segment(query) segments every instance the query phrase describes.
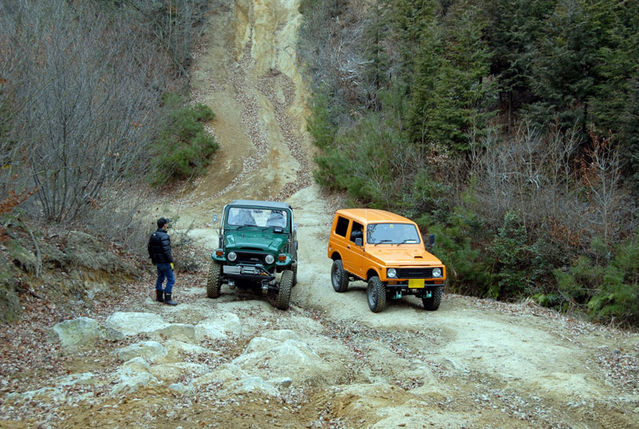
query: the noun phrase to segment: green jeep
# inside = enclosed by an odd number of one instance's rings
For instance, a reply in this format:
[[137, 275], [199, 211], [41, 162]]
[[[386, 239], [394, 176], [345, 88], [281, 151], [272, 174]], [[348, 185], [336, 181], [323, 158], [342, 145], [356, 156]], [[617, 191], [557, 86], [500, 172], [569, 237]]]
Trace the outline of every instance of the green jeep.
[[[225, 281], [232, 289], [236, 286], [244, 288], [251, 287], [260, 289], [264, 295], [275, 294], [275, 306], [285, 311], [289, 307], [291, 288], [296, 284], [298, 259], [297, 254], [298, 243], [296, 237], [296, 227], [293, 221], [293, 213], [289, 204], [278, 202], [243, 200], [235, 200], [224, 207], [218, 233], [219, 237], [219, 246], [213, 253], [207, 283], [207, 295], [210, 299], [219, 297], [221, 285]], [[212, 221], [217, 224], [217, 214]]]

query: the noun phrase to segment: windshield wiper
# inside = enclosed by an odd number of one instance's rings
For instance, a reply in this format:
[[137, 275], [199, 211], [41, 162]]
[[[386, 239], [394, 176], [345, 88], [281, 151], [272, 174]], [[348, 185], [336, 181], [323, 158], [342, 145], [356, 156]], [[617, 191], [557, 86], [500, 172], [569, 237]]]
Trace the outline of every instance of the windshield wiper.
[[406, 239], [404, 240], [400, 243], [397, 244], [403, 244], [408, 243], [417, 244], [418, 242], [418, 240], [414, 239]]
[[389, 243], [393, 243], [393, 240], [389, 239], [385, 239], [381, 240], [370, 244], [378, 245], [376, 244]]

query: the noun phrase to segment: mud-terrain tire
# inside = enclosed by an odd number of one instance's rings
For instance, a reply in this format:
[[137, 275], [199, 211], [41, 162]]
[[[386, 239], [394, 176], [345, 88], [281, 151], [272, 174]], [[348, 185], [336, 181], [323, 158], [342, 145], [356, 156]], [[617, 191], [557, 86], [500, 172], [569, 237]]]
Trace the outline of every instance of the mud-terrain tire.
[[208, 278], [207, 279], [207, 298], [218, 298], [220, 295], [221, 283], [222, 265], [221, 265], [214, 261], [211, 261]]
[[283, 310], [287, 310], [289, 308], [290, 298], [293, 280], [294, 273], [290, 270], [286, 270], [282, 272], [279, 287], [275, 303], [276, 308]]
[[343, 265], [341, 260], [338, 259], [333, 261], [331, 272], [331, 280], [333, 287], [336, 292], [344, 292], [347, 290], [349, 282], [348, 275], [344, 269], [343, 270]]
[[430, 311], [434, 311], [438, 309], [440, 305], [443, 293], [443, 287], [435, 287], [432, 292], [431, 298], [423, 297], [422, 298], [423, 305], [425, 310]]
[[296, 263], [295, 265], [292, 271], [293, 271], [293, 277], [292, 286], [295, 287], [297, 283], [297, 274], [298, 266]]
[[383, 311], [386, 305], [386, 293], [385, 286], [377, 276], [374, 276], [369, 279], [367, 289], [367, 298], [369, 309], [373, 312], [377, 313]]

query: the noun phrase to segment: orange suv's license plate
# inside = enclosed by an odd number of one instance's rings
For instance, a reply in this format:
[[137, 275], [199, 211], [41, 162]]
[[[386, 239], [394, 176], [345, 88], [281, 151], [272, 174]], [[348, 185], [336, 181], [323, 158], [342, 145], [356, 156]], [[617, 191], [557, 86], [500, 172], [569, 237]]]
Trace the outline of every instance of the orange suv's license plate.
[[408, 283], [409, 288], [424, 288], [424, 279], [410, 279], [409, 278]]

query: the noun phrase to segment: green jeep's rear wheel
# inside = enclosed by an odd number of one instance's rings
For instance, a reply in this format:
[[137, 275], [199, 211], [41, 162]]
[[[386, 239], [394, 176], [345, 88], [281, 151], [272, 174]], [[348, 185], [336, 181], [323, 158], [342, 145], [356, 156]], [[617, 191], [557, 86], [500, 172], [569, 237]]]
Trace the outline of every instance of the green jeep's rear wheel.
[[293, 279], [294, 273], [290, 270], [286, 270], [282, 272], [280, 281], [279, 288], [276, 299], [275, 305], [278, 309], [285, 310], [289, 309], [291, 291], [293, 284]]
[[207, 297], [212, 298], [218, 298], [220, 295], [221, 282], [222, 266], [215, 261], [211, 261], [208, 278], [207, 279]]
[[349, 282], [348, 275], [343, 268], [342, 260], [336, 259], [338, 260], [334, 260], [331, 270], [331, 279], [333, 287], [336, 292], [344, 292], [347, 290]]
[[383, 311], [386, 305], [386, 293], [385, 286], [377, 276], [374, 276], [369, 279], [367, 289], [367, 295], [368, 303], [370, 310], [376, 313]]
[[422, 301], [423, 303], [424, 309], [430, 311], [434, 311], [438, 309], [440, 305], [443, 293], [443, 286], [433, 288], [431, 297], [422, 297]]

